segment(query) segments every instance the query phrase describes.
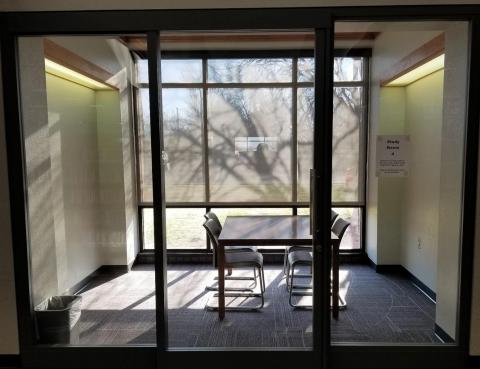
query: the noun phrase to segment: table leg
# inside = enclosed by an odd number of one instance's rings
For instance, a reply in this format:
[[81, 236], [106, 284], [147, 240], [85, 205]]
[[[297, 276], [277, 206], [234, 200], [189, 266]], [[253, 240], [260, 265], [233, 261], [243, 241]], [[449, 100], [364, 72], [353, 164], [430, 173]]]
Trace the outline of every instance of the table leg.
[[225, 257], [224, 246], [220, 245], [217, 251], [218, 273], [218, 305], [219, 319], [222, 320], [225, 316], [225, 261]]
[[338, 319], [339, 311], [339, 245], [333, 245], [332, 252], [332, 275], [333, 273], [332, 280], [332, 302], [333, 308], [332, 312], [333, 318]]

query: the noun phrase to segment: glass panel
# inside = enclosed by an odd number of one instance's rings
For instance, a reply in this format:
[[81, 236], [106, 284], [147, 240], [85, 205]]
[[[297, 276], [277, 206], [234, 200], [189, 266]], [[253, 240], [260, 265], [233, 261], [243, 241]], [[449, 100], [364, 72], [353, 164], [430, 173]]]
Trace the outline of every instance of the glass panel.
[[206, 232], [202, 225], [205, 220], [204, 216], [205, 212], [205, 208], [166, 208], [166, 215], [167, 249], [206, 249]]
[[292, 59], [277, 59], [257, 58], [255, 59], [212, 59], [208, 60], [208, 83], [246, 83], [291, 82], [292, 78]]
[[175, 60], [163, 59], [161, 63], [162, 83], [201, 83], [203, 79], [202, 74], [202, 60]]
[[136, 61], [136, 82], [140, 84], [148, 84], [148, 60], [146, 59], [139, 59], [137, 60]]
[[173, 202], [204, 201], [205, 197], [203, 166], [202, 126], [203, 112], [202, 89], [176, 89], [163, 89], [162, 93], [163, 103], [163, 119], [164, 149], [167, 154], [165, 169], [165, 189], [167, 202]]
[[272, 89], [261, 88], [249, 89], [237, 88], [233, 89], [209, 89], [208, 104], [209, 139], [210, 192], [212, 201], [289, 201], [292, 197], [291, 158], [291, 90], [278, 88]]
[[[134, 161], [134, 118], [132, 106], [134, 88], [129, 71], [133, 70], [134, 62], [128, 46], [117, 36], [50, 36], [46, 37], [22, 37], [18, 39], [19, 73], [26, 174], [29, 246], [34, 314], [38, 343], [87, 346], [106, 345], [156, 344], [154, 266], [132, 267], [139, 250], [136, 184]], [[146, 41], [142, 36], [134, 36], [140, 40]], [[142, 101], [149, 99], [147, 93]]]
[[[334, 343], [349, 342], [421, 345], [452, 343], [458, 339], [458, 322], [462, 215], [468, 70], [469, 22], [416, 22], [340, 22], [335, 25], [336, 32], [379, 32], [374, 39], [367, 41], [372, 53], [370, 64], [371, 87], [369, 108], [368, 167], [366, 210], [366, 252], [373, 266], [343, 263], [340, 267], [340, 295], [347, 306], [332, 322], [332, 339]], [[357, 198], [355, 186], [349, 184], [347, 174], [352, 167], [351, 183], [356, 183], [355, 164], [356, 158], [348, 152], [358, 146], [358, 122], [362, 126], [360, 116], [363, 97], [359, 87], [336, 85], [334, 126], [350, 123], [344, 127], [344, 132], [353, 132], [337, 150], [343, 157], [340, 177], [334, 187], [335, 197], [342, 200]], [[349, 53], [354, 54], [357, 48], [364, 48], [367, 40], [350, 40]], [[348, 66], [346, 79], [355, 79], [355, 66]], [[356, 223], [355, 218], [360, 214], [351, 213], [352, 226]], [[356, 225], [347, 231], [345, 238], [355, 229]]]

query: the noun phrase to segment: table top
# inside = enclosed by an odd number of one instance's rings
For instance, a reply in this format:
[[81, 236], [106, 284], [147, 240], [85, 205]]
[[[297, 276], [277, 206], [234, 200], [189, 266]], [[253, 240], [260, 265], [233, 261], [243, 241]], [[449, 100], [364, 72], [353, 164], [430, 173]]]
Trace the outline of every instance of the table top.
[[[309, 216], [260, 216], [228, 216], [223, 226], [222, 232], [219, 237], [219, 243], [223, 246], [236, 246], [255, 245], [259, 246], [312, 245], [312, 237], [310, 234], [310, 221]], [[331, 238], [333, 242], [338, 241], [338, 237], [332, 233]]]

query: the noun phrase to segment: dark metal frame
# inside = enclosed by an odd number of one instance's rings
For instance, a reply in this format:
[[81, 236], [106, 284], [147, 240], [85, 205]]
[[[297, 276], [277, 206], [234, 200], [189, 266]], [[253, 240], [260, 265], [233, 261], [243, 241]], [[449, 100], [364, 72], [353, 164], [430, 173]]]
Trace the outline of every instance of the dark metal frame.
[[[325, 368], [330, 358], [331, 367], [340, 368], [354, 367], [361, 368], [405, 367], [432, 368], [462, 368], [468, 365], [470, 311], [471, 307], [476, 198], [478, 139], [480, 114], [480, 49], [480, 5], [440, 5], [436, 6], [394, 6], [262, 9], [105, 11], [0, 13], [1, 47], [10, 196], [17, 307], [20, 348], [22, 365], [32, 367], [73, 367], [134, 368], [160, 366], [190, 369], [192, 362], [227, 363], [232, 368], [243, 368], [253, 362], [262, 365], [283, 367], [302, 363], [307, 367], [318, 367], [321, 362]], [[177, 351], [166, 352], [164, 347], [96, 347], [34, 346], [28, 241], [26, 190], [23, 159], [23, 138], [19, 105], [16, 37], [21, 35], [78, 34], [149, 33], [150, 43], [158, 39], [158, 30], [172, 30], [193, 29], [202, 30], [324, 28], [328, 30], [316, 45], [328, 47], [319, 56], [323, 61], [332, 59], [332, 28], [334, 20], [371, 21], [454, 20], [471, 21], [468, 108], [463, 209], [460, 302], [457, 344], [439, 346], [339, 345], [329, 346], [329, 316], [325, 314], [314, 314], [314, 333], [315, 351], [278, 351], [274, 352], [256, 351]], [[157, 271], [160, 289], [164, 288], [164, 255], [157, 251]], [[165, 301], [157, 298], [159, 324], [165, 317]], [[325, 294], [316, 293], [315, 299], [316, 306], [325, 307]], [[324, 189], [319, 205], [328, 204], [328, 187]], [[160, 346], [165, 336], [164, 326], [159, 326]], [[328, 153], [319, 153], [317, 160], [328, 161]], [[317, 216], [326, 224], [326, 215], [319, 210]], [[155, 196], [155, 207], [161, 209], [161, 199]], [[315, 273], [327, 269], [320, 266], [317, 259]], [[161, 227], [157, 227], [157, 239], [162, 239]], [[158, 54], [151, 51], [152, 57], [158, 60]], [[325, 235], [320, 234], [318, 240], [325, 241]]]
[[[202, 157], [204, 169], [205, 201], [201, 202], [171, 202], [166, 204], [166, 208], [205, 208], [206, 212], [213, 208], [255, 208], [256, 202], [228, 203], [216, 203], [210, 201], [210, 182], [208, 152], [207, 103], [207, 92], [209, 88], [260, 88], [264, 87], [279, 88], [287, 88], [292, 91], [292, 145], [291, 152], [292, 194], [291, 210], [293, 215], [297, 215], [297, 209], [301, 207], [308, 207], [308, 203], [297, 201], [298, 178], [297, 171], [297, 97], [298, 89], [304, 87], [314, 88], [314, 82], [298, 82], [298, 59], [304, 57], [314, 57], [313, 50], [304, 49], [294, 50], [243, 50], [163, 51], [161, 60], [176, 59], [202, 60], [202, 82], [170, 83], [162, 83], [163, 88], [193, 88], [202, 90], [203, 117], [202, 122]], [[292, 82], [252, 83], [209, 83], [207, 79], [207, 62], [211, 59], [232, 59], [235, 58], [287, 58], [292, 60]], [[365, 48], [334, 49], [334, 57], [363, 57], [364, 65], [361, 81], [334, 82], [334, 87], [361, 87], [363, 110], [360, 123], [359, 151], [359, 179], [358, 184], [359, 201], [332, 203], [332, 207], [360, 209], [360, 248], [356, 249], [341, 250], [342, 254], [365, 255], [366, 203], [366, 162], [368, 127], [369, 66], [371, 53], [371, 49]], [[153, 208], [153, 204], [142, 200], [140, 173], [140, 152], [136, 149], [136, 160], [138, 177], [138, 213], [139, 223], [143, 226], [143, 209]], [[195, 252], [211, 250], [210, 243], [207, 237], [205, 248], [191, 249], [167, 249], [168, 254]], [[138, 114], [135, 118], [135, 135], [136, 147], [140, 147], [139, 141], [139, 121]], [[261, 202], [259, 207], [284, 208], [283, 203], [277, 202], [267, 202], [265, 207]], [[133, 87], [135, 92], [134, 96], [138, 96], [137, 88], [149, 88], [149, 83], [140, 83]], [[140, 237], [142, 252], [151, 252], [154, 250], [145, 248], [143, 233]], [[284, 251], [277, 248], [276, 252]]]

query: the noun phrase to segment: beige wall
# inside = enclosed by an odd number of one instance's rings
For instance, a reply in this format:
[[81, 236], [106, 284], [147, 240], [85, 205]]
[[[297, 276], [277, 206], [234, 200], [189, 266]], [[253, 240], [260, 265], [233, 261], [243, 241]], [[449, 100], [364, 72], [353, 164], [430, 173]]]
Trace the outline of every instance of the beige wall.
[[464, 153], [467, 91], [468, 39], [468, 25], [463, 22], [451, 22], [445, 33], [445, 67], [443, 113], [443, 123], [441, 137], [441, 144], [442, 148], [440, 160], [441, 166], [440, 172], [438, 257], [437, 274], [437, 310], [436, 321], [450, 336], [455, 337], [457, 319], [460, 270], [459, 266], [462, 216]]
[[[58, 285], [56, 294], [67, 290], [100, 267], [102, 263], [100, 252], [97, 246], [97, 230], [99, 206], [98, 183], [97, 121], [96, 112], [96, 91], [47, 73], [46, 80], [47, 104], [49, 117], [52, 203], [56, 234], [55, 240], [56, 256], [56, 268]], [[41, 268], [48, 268], [46, 263]]]
[[26, 179], [28, 188], [28, 215], [29, 234], [31, 249], [31, 272], [34, 277], [32, 283], [34, 304], [38, 304], [47, 297], [57, 293], [58, 285], [55, 242], [55, 230], [52, 187], [50, 148], [50, 137], [47, 106], [47, 98], [43, 51], [43, 40], [39, 38], [21, 38], [19, 43], [20, 88], [22, 92], [21, 107], [23, 123]]
[[410, 158], [409, 175], [404, 180], [404, 192], [402, 205], [401, 244], [400, 248], [402, 265], [431, 289], [436, 292], [437, 260], [437, 254], [439, 231], [438, 227], [439, 207], [439, 197], [441, 141], [442, 125], [443, 85], [444, 71], [439, 71], [405, 87], [406, 102], [405, 131], [410, 137]]
[[377, 135], [390, 135], [403, 134], [405, 127], [405, 92], [403, 88], [380, 88], [381, 81], [391, 65], [442, 32], [434, 30], [428, 31], [414, 30], [419, 27], [408, 22], [402, 25], [385, 29], [374, 42], [371, 61], [371, 76], [369, 118], [368, 178], [367, 199], [367, 223], [366, 248], [369, 258], [377, 264], [400, 264], [400, 239], [401, 229], [398, 220], [401, 216], [401, 209], [403, 189], [403, 178], [377, 178], [376, 173], [376, 141]]
[[368, 208], [374, 206], [377, 217], [367, 231], [368, 252], [376, 256], [377, 264], [398, 264], [402, 265], [437, 294], [436, 323], [454, 339], [456, 334], [458, 296], [462, 190], [466, 96], [467, 36], [467, 24], [453, 22], [439, 26], [446, 34], [445, 71], [432, 74], [406, 87], [379, 88], [377, 76], [382, 76], [382, 66], [388, 66], [410, 52], [413, 45], [419, 46], [434, 37], [439, 31], [410, 31], [408, 25], [398, 26], [396, 30], [383, 32], [375, 42], [372, 64], [370, 150], [374, 150], [376, 134], [406, 134], [410, 136], [410, 168], [407, 178], [378, 178], [373, 171], [375, 167], [375, 154], [369, 156], [369, 202]]

